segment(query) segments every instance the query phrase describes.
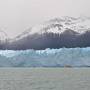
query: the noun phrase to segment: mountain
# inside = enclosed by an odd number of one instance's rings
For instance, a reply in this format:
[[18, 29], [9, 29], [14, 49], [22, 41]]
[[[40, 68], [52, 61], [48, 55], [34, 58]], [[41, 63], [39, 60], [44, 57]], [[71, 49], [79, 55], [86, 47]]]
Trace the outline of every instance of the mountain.
[[43, 23], [39, 25], [37, 25], [29, 29], [24, 32], [23, 32], [14, 39], [20, 39], [29, 35], [31, 35], [37, 33], [37, 34], [50, 33], [60, 34], [66, 30], [69, 29], [74, 31], [80, 33], [80, 34], [85, 32], [86, 31], [90, 30], [90, 18], [88, 17], [79, 17], [77, 18], [65, 16], [66, 17], [56, 18], [52, 19]]
[[8, 42], [8, 36], [4, 31], [0, 30], [0, 49], [5, 49], [6, 45]]
[[22, 50], [31, 49], [40, 50], [48, 48], [60, 48], [65, 47], [69, 48], [80, 47], [89, 47], [90, 45], [90, 39], [89, 41], [90, 35], [90, 18], [88, 17], [80, 17], [74, 18], [76, 17], [72, 17], [64, 16], [66, 17], [55, 18], [40, 24], [30, 28], [30, 29], [27, 30], [23, 32], [19, 35], [13, 39], [11, 40], [10, 41], [7, 46], [7, 49]]

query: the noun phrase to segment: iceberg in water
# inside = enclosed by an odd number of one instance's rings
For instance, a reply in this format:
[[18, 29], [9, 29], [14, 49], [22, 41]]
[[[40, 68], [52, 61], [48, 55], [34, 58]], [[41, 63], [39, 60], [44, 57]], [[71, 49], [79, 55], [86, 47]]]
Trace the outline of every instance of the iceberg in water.
[[38, 50], [19, 50], [15, 51], [9, 50], [1, 50], [0, 53], [0, 67], [61, 67], [65, 66], [80, 67], [89, 67], [90, 65], [90, 47], [86, 47], [88, 48], [66, 48], [54, 49]]

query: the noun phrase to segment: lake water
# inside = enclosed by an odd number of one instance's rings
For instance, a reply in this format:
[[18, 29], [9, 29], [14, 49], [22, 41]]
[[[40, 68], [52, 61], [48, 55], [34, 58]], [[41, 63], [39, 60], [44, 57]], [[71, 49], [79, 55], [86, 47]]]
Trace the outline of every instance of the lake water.
[[90, 69], [88, 68], [0, 68], [0, 90], [89, 90], [90, 88]]

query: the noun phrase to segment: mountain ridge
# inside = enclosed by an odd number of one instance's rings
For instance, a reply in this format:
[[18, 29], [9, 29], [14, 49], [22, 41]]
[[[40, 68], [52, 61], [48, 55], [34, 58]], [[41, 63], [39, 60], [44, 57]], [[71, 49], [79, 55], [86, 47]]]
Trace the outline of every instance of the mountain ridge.
[[40, 50], [48, 48], [60, 48], [64, 47], [69, 48], [82, 47], [86, 47], [90, 46], [90, 39], [89, 41], [90, 35], [90, 18], [88, 17], [82, 17], [74, 18], [76, 17], [71, 17], [65, 16], [67, 17], [55, 18], [50, 20], [43, 23], [30, 28], [27, 30], [26, 30], [19, 35], [17, 36], [13, 39], [9, 39], [9, 40], [5, 48], [5, 49], [16, 50], [22, 50], [31, 49]]
[[50, 32], [57, 33], [61, 33], [66, 30], [69, 29], [70, 29], [77, 32], [78, 33], [82, 34], [83, 33], [89, 30], [90, 30], [90, 25], [89, 23], [88, 23], [89, 25], [87, 25], [87, 21], [88, 22], [90, 22], [90, 18], [88, 17], [82, 17], [74, 18], [76, 17], [71, 17], [65, 16], [67, 17], [55, 18], [50, 20], [43, 23], [39, 25], [37, 25], [27, 30], [26, 30], [19, 35], [14, 38], [16, 38], [20, 37], [21, 35], [21, 37], [27, 34], [27, 35], [30, 34], [38, 33], [39, 34], [45, 33], [45, 30], [48, 34]]

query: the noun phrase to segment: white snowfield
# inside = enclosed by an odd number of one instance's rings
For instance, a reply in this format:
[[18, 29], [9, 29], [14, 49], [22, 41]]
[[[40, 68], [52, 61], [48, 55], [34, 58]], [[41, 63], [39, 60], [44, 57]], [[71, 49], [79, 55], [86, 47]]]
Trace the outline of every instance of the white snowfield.
[[71, 48], [67, 49], [69, 48], [54, 49], [38, 50], [34, 51], [36, 50], [28, 50], [22, 51], [24, 50], [15, 51], [7, 50], [3, 51], [5, 50], [0, 51], [0, 67], [64, 67], [64, 66], [68, 67], [66, 66], [71, 67], [89, 67], [90, 65], [90, 48], [88, 47], [86, 48]]
[[42, 34], [40, 33], [45, 33], [45, 28], [46, 30], [46, 32], [49, 33], [50, 32], [55, 33], [59, 33], [59, 34], [63, 32], [67, 29], [70, 29], [77, 32], [81, 34], [82, 33], [83, 33], [88, 30], [90, 30], [90, 18], [88, 17], [77, 17], [79, 18], [69, 17], [68, 16], [66, 17], [67, 16], [59, 18], [51, 19], [51, 20], [46, 22], [39, 25], [37, 25], [31, 28], [31, 29], [28, 34], [32, 34], [37, 33]]
[[90, 69], [88, 68], [0, 68], [0, 90], [90, 90]]

